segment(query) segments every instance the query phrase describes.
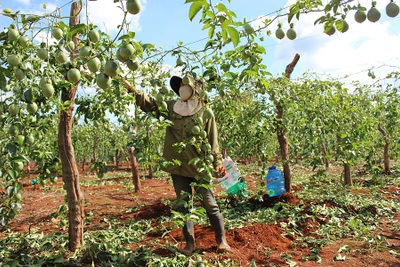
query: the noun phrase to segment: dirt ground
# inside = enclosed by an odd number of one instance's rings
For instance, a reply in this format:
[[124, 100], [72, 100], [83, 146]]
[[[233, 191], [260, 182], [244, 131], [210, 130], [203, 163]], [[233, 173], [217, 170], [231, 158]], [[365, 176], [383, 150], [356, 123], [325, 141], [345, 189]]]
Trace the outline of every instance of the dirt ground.
[[[247, 226], [227, 231], [227, 239], [233, 251], [223, 254], [217, 254], [214, 234], [210, 226], [195, 226], [196, 250], [201, 253], [207, 258], [232, 259], [244, 266], [249, 266], [253, 258], [258, 266], [289, 266], [285, 259], [281, 257], [283, 253], [291, 254], [291, 260], [301, 267], [322, 266], [372, 266], [393, 267], [400, 266], [400, 259], [389, 254], [389, 250], [392, 249], [400, 253], [400, 233], [384, 227], [382, 234], [387, 237], [387, 242], [393, 246], [386, 250], [370, 250], [360, 241], [355, 241], [351, 239], [343, 239], [324, 247], [321, 252], [322, 263], [301, 260], [310, 253], [310, 248], [291, 248], [293, 240], [283, 237], [278, 225], [260, 224], [248, 224]], [[85, 213], [91, 213], [91, 224], [85, 230], [96, 230], [108, 226], [103, 218], [116, 217], [123, 221], [130, 219], [153, 219], [154, 223], [157, 217], [170, 214], [170, 208], [163, 204], [162, 200], [176, 198], [172, 187], [167, 180], [157, 179], [142, 180], [142, 191], [138, 193], [128, 191], [126, 185], [119, 184], [82, 187], [85, 199]], [[56, 190], [46, 190], [41, 187], [35, 188], [30, 184], [30, 180], [26, 179], [24, 183], [22, 210], [9, 225], [12, 230], [20, 232], [27, 232], [33, 227], [44, 233], [62, 232], [57, 219], [52, 218], [51, 214], [57, 210], [59, 205], [63, 204], [64, 194], [61, 179], [55, 184]], [[173, 229], [166, 237], [162, 237], [163, 233], [149, 233], [147, 237], [142, 243], [154, 244], [150, 241], [158, 240], [160, 245], [166, 242], [173, 243], [178, 247], [182, 246], [180, 229]], [[345, 261], [334, 261], [338, 249], [346, 244], [351, 249], [345, 255]], [[282, 201], [297, 205], [298, 199], [291, 193], [286, 193], [274, 201]], [[170, 250], [159, 246], [150, 249], [155, 253], [164, 256], [173, 255]], [[254, 186], [256, 178], [250, 176], [245, 178], [249, 188]], [[126, 213], [127, 210], [144, 203], [136, 212]], [[127, 246], [133, 251], [141, 244], [131, 244]], [[267, 247], [269, 256], [264, 255]], [[216, 191], [222, 190], [218, 185]]]

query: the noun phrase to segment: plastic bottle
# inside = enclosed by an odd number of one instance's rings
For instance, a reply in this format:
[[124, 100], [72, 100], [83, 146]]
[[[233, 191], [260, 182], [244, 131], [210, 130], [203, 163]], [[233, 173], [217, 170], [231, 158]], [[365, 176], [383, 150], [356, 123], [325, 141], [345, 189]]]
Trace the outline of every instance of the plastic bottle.
[[273, 166], [269, 168], [266, 178], [266, 182], [267, 190], [269, 197], [273, 197], [282, 195], [285, 191], [286, 193], [285, 184], [282, 172], [274, 166]]
[[225, 176], [223, 178], [217, 179], [222, 187], [226, 190], [227, 194], [234, 195], [238, 195], [242, 192], [244, 196], [248, 196], [246, 185], [244, 179], [241, 175], [236, 165], [230, 157], [228, 157], [223, 159], [223, 166], [226, 168], [227, 172]]

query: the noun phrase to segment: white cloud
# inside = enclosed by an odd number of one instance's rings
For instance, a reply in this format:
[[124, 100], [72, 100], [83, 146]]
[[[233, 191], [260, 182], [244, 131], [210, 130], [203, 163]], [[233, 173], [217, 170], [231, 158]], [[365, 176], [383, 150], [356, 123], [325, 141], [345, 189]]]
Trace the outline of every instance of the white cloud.
[[17, 0], [15, 1], [21, 3], [25, 5], [29, 5], [31, 1], [29, 0]]
[[[295, 53], [299, 53], [301, 57], [297, 68], [314, 71], [321, 73], [329, 73], [337, 77], [342, 77], [346, 75], [353, 74], [350, 79], [369, 79], [366, 71], [359, 75], [355, 75], [360, 71], [383, 65], [396, 65], [400, 57], [400, 53], [398, 49], [398, 43], [400, 43], [400, 36], [394, 33], [393, 21], [384, 16], [384, 10], [385, 6], [380, 6], [382, 17], [380, 21], [375, 23], [369, 22], [368, 20], [361, 24], [354, 21], [354, 13], [350, 13], [346, 19], [350, 27], [348, 32], [344, 33], [337, 32], [331, 36], [324, 34], [322, 25], [314, 25], [314, 21], [323, 14], [301, 14], [300, 21], [294, 20], [295, 28], [297, 32], [297, 39], [291, 41], [286, 38], [281, 41], [276, 50], [275, 61], [281, 61], [288, 65]], [[387, 68], [380, 68], [376, 73], [388, 72]], [[285, 30], [288, 28], [287, 22], [284, 26]]]
[[[123, 18], [123, 12], [121, 9], [121, 3], [115, 3], [112, 1], [88, 1], [88, 14], [90, 22], [99, 26], [101, 30], [106, 32], [111, 35], [119, 30], [117, 25], [121, 25]], [[136, 15], [132, 15], [128, 13], [127, 17], [127, 21], [129, 24], [129, 31], [133, 31], [135, 32], [141, 30], [140, 19], [141, 13], [144, 12], [147, 0], [143, 1], [141, 1], [142, 7], [141, 12]], [[123, 4], [127, 3], [123, 1]]]

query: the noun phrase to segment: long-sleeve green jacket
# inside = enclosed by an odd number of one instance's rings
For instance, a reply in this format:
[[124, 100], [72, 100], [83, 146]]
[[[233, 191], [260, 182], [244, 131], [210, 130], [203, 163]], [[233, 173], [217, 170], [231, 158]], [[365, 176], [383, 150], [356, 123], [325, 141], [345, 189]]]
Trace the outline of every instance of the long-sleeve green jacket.
[[[167, 101], [168, 112], [167, 119], [171, 121], [173, 125], [167, 126], [166, 131], [163, 155], [166, 160], [170, 161], [174, 160], [178, 160], [182, 163], [180, 165], [174, 164], [167, 166], [164, 170], [172, 174], [189, 177], [201, 176], [197, 169], [193, 164], [189, 165], [189, 161], [200, 156], [193, 145], [187, 145], [180, 154], [174, 144], [182, 142], [193, 136], [192, 131], [192, 127], [196, 125], [195, 119], [203, 116], [204, 107], [195, 114], [190, 116], [181, 116], [173, 111], [173, 105], [177, 101], [173, 100], [171, 101]], [[213, 118], [203, 121], [203, 128], [206, 132], [209, 143], [211, 146], [211, 152], [214, 158], [214, 169], [222, 165], [222, 158], [219, 147], [218, 140], [218, 133], [214, 116]], [[148, 96], [141, 91], [135, 90], [135, 94], [136, 104], [145, 112], [157, 112], [157, 104], [154, 98]]]

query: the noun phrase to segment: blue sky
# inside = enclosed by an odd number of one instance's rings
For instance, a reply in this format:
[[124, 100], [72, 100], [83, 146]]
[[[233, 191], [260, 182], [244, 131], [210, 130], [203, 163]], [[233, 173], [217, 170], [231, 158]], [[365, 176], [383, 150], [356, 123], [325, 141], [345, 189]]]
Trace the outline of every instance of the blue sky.
[[[397, 70], [400, 65], [400, 50], [398, 45], [400, 41], [400, 16], [393, 18], [388, 18], [384, 13], [385, 7], [389, 0], [385, 1], [379, 0], [377, 7], [383, 13], [380, 22], [373, 23], [366, 21], [361, 24], [356, 23], [351, 13], [347, 21], [350, 25], [350, 30], [346, 33], [335, 33], [332, 37], [324, 34], [321, 25], [314, 26], [314, 21], [320, 14], [301, 15], [301, 21], [294, 21], [298, 36], [293, 42], [287, 39], [279, 40], [274, 37], [269, 37], [264, 33], [265, 40], [260, 43], [268, 50], [264, 60], [272, 74], [278, 74], [284, 71], [285, 67], [292, 59], [295, 54], [299, 53], [301, 58], [292, 77], [298, 77], [307, 70], [316, 71], [322, 75], [327, 74], [338, 79], [350, 74], [350, 80], [369, 80], [365, 71], [372, 67], [381, 67], [375, 72], [382, 75], [391, 70]], [[191, 23], [188, 18], [189, 5], [184, 4], [184, 0], [142, 0], [143, 9], [139, 15], [130, 15], [131, 25], [131, 30], [136, 32], [136, 38], [144, 42], [153, 43], [166, 49], [170, 49], [176, 47], [177, 42], [189, 43], [203, 39], [207, 36], [207, 32], [201, 30], [202, 25], [198, 23], [198, 18]], [[258, 17], [270, 14], [274, 15], [276, 11], [291, 4], [295, 0], [277, 0], [273, 1], [261, 0], [232, 0], [231, 3], [223, 1], [226, 6], [237, 14], [239, 19], [247, 18], [256, 28], [261, 22]], [[87, 8], [90, 20], [100, 26], [111, 35], [116, 32], [116, 28], [122, 20], [122, 13], [111, 0], [90, 1]], [[0, 8], [10, 8], [14, 10], [20, 10], [24, 13], [46, 13], [71, 2], [66, 0], [0, 0]], [[8, 26], [12, 20], [0, 15], [0, 25], [1, 29]], [[206, 41], [190, 45], [193, 49], [202, 48]], [[61, 11], [65, 15], [69, 14], [69, 4]], [[359, 0], [362, 4], [370, 5], [371, 1]], [[287, 21], [283, 20], [283, 29], [288, 29]], [[271, 32], [275, 31], [277, 25], [271, 25]], [[45, 11], [42, 7], [43, 3], [48, 7]]]

